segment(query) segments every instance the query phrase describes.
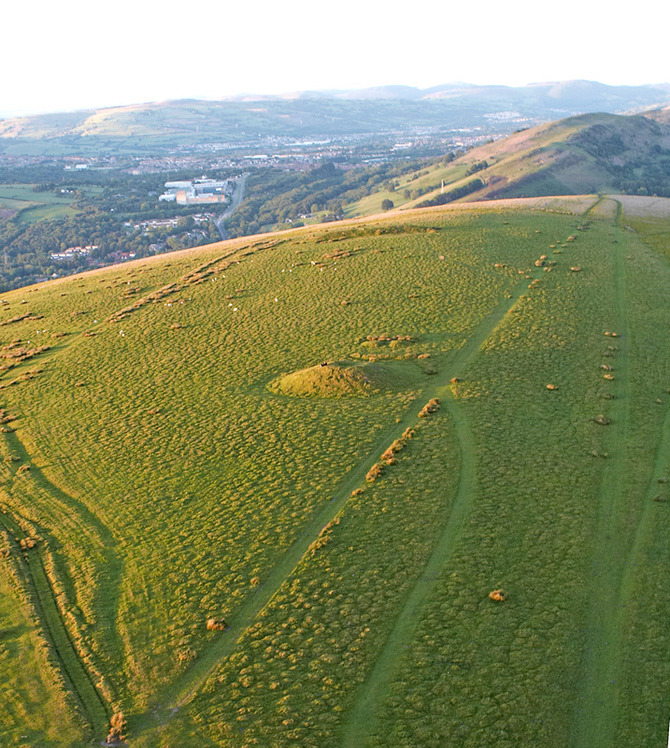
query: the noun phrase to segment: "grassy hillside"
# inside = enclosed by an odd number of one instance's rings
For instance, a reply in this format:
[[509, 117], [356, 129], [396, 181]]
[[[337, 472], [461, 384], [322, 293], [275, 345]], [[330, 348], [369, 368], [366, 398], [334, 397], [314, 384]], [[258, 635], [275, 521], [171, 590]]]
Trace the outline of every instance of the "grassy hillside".
[[[0, 743], [11, 745], [99, 745], [112, 714], [124, 712], [132, 746], [444, 746], [656, 746], [665, 736], [670, 612], [662, 584], [668, 570], [670, 354], [660, 334], [669, 324], [670, 269], [659, 238], [669, 219], [611, 200], [569, 198], [432, 209], [207, 246], [13, 291], [0, 297], [1, 518], [4, 591], [0, 675], [6, 684]], [[21, 678], [12, 664], [23, 651]]]
[[[346, 207], [346, 214], [350, 216], [372, 214], [380, 211], [383, 199], [391, 199], [396, 207], [410, 208], [420, 206], [426, 202], [444, 198], [444, 202], [498, 198], [614, 192], [647, 195], [670, 196], [670, 128], [660, 117], [658, 122], [643, 116], [622, 116], [602, 113], [582, 115], [522, 130], [510, 136], [473, 149], [461, 157], [449, 163], [440, 161], [401, 178], [393, 192], [380, 191]], [[449, 196], [451, 191], [468, 185], [476, 179], [483, 183], [465, 197]]]

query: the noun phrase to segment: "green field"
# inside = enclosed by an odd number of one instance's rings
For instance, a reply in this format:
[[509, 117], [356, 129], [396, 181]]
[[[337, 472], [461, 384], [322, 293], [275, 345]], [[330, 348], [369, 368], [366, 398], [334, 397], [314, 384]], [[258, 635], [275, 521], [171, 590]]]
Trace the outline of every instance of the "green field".
[[584, 198], [407, 211], [368, 223], [353, 222], [210, 245], [8, 292], [0, 297], [0, 521], [1, 539], [0, 674], [4, 685], [1, 745], [100, 745], [112, 713], [124, 712], [130, 746], [161, 746], [571, 746], [593, 748], [663, 745], [667, 735], [670, 611], [664, 584], [670, 569], [670, 310], [669, 219], [636, 203]]
[[20, 211], [17, 219], [19, 223], [32, 223], [42, 220], [51, 220], [68, 217], [76, 214], [77, 210], [71, 206], [72, 196], [55, 194], [50, 191], [43, 191], [37, 192], [33, 190], [33, 185], [25, 184], [0, 184], [0, 207]]

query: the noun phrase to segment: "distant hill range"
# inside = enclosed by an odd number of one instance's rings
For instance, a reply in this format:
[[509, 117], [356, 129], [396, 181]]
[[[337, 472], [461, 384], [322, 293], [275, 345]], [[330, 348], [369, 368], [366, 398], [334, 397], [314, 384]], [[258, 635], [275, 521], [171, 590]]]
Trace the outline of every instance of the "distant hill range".
[[[427, 129], [435, 134], [466, 130], [497, 134], [577, 114], [594, 112], [629, 113], [667, 106], [670, 102], [670, 84], [634, 86], [611, 86], [589, 81], [566, 81], [534, 84], [520, 87], [450, 84], [424, 89], [401, 86], [389, 86], [357, 90], [300, 92], [278, 96], [240, 96], [219, 101], [185, 100], [141, 104], [75, 112], [38, 115], [0, 120], [0, 152], [89, 152], [100, 148], [143, 151], [214, 142], [239, 143], [259, 142], [270, 137], [330, 137], [363, 134], [419, 133]], [[667, 109], [659, 117], [668, 118]]]
[[[670, 96], [670, 84], [631, 86], [611, 86], [593, 81], [579, 80], [535, 83], [516, 87], [497, 85], [477, 85], [462, 83], [452, 83], [423, 89], [407, 86], [384, 86], [353, 90], [305, 92], [295, 95], [299, 97], [330, 97], [342, 100], [372, 100], [399, 99], [413, 101], [437, 101], [445, 99], [456, 100], [464, 103], [495, 102], [508, 108], [517, 107], [547, 108], [555, 112], [622, 111], [637, 107], [654, 106], [667, 101]], [[245, 97], [250, 101], [255, 97]]]

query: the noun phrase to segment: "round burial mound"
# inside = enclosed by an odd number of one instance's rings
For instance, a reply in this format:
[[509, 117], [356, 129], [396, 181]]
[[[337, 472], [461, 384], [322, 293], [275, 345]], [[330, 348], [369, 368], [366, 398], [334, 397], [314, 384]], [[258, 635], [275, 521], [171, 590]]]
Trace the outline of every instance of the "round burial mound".
[[338, 397], [352, 395], [366, 395], [378, 390], [363, 365], [343, 362], [321, 364], [293, 372], [281, 375], [270, 384], [270, 389], [279, 394], [302, 397]]

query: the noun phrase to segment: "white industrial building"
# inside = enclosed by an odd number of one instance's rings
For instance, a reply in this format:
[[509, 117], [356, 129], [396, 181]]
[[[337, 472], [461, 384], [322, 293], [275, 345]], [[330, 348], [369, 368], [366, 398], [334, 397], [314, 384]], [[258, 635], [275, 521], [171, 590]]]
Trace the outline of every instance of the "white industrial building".
[[165, 183], [166, 192], [159, 197], [159, 201], [174, 202], [183, 205], [205, 203], [225, 203], [233, 190], [234, 184], [233, 180], [225, 180], [219, 181], [203, 177], [189, 181], [177, 181]]

